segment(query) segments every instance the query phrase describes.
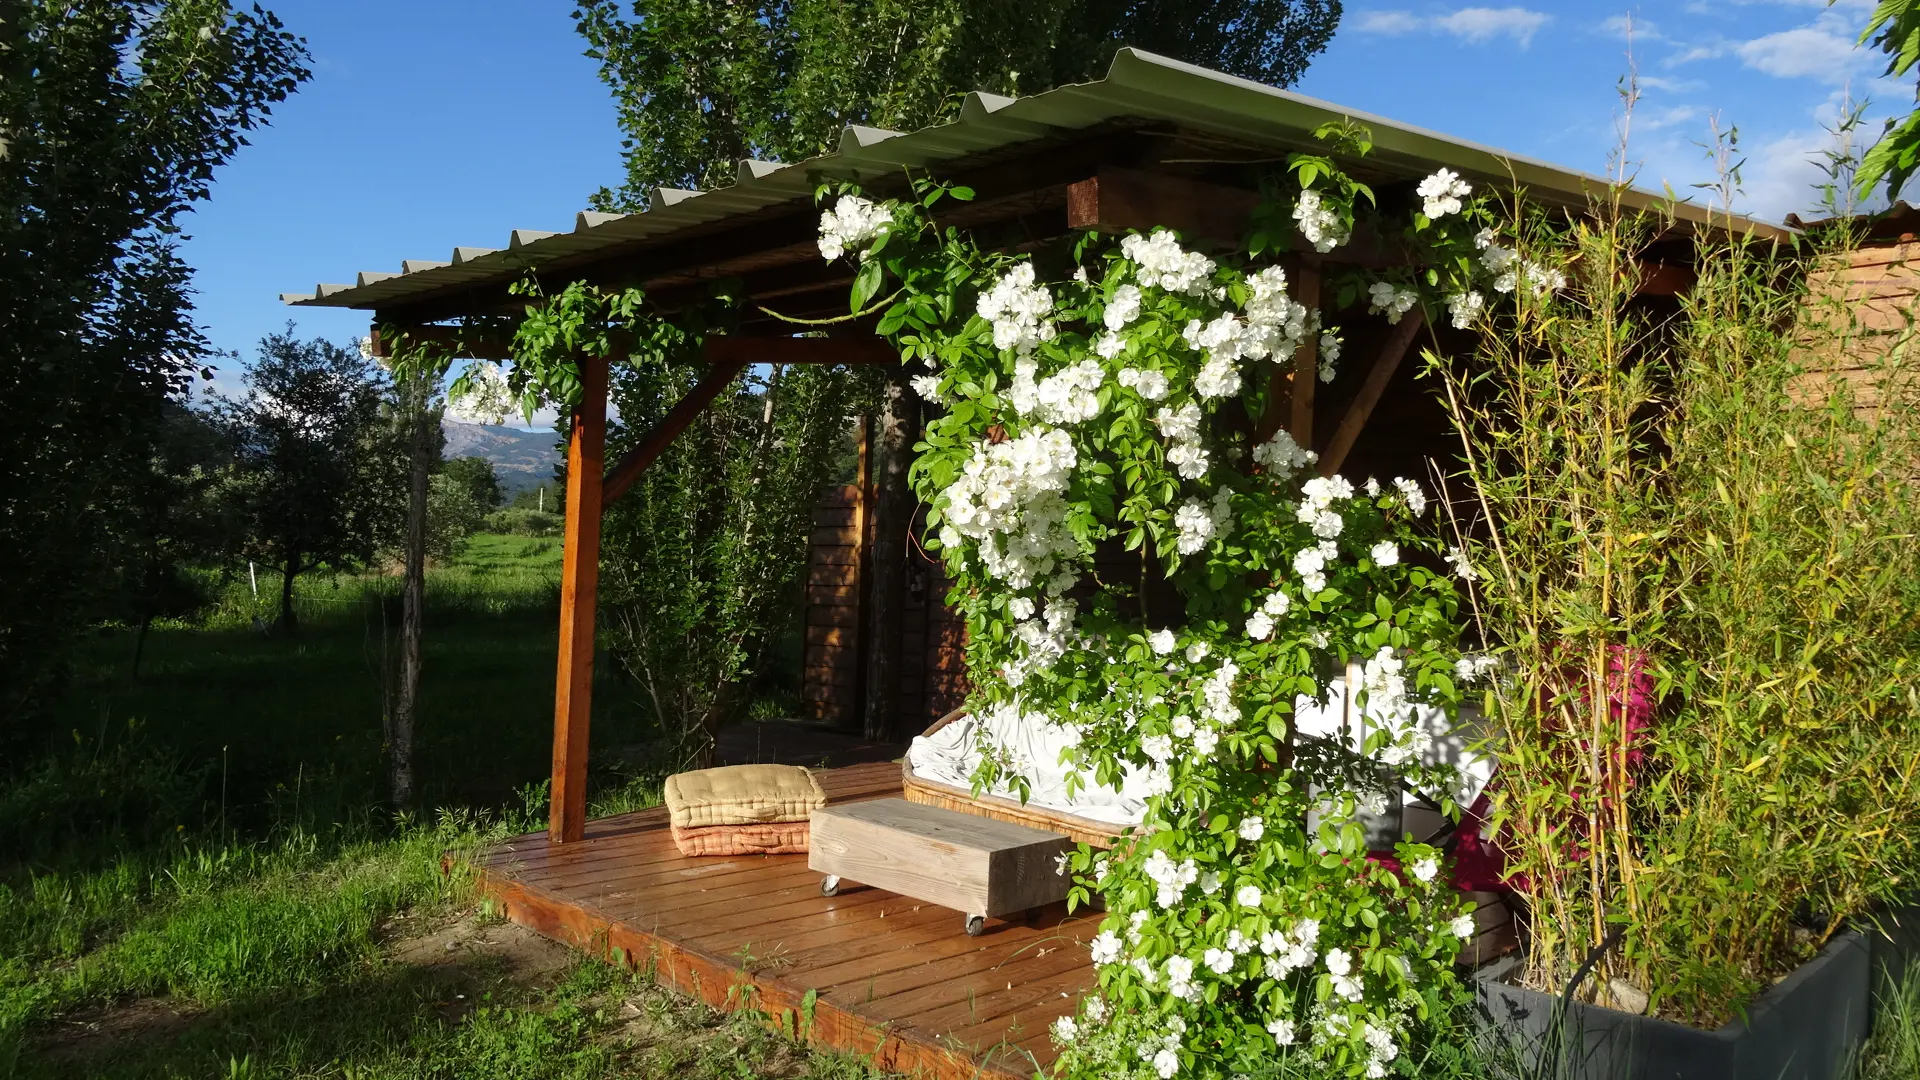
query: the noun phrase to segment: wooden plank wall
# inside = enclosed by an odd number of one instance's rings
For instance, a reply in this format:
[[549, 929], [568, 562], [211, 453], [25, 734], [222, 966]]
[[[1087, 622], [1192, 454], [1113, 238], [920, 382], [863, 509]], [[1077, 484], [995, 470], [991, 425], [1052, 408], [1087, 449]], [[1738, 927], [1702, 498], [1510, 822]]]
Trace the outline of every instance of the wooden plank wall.
[[[805, 715], [850, 728], [860, 727], [864, 695], [861, 675], [865, 659], [861, 639], [866, 624], [859, 585], [862, 560], [861, 525], [864, 520], [867, 546], [872, 545], [872, 514], [862, 514], [858, 485], [829, 487], [814, 510], [806, 598], [802, 702]], [[902, 731], [915, 734], [962, 702], [966, 693], [963, 621], [943, 604], [950, 585], [940, 562], [920, 549], [916, 540], [910, 540], [901, 595], [888, 598], [867, 597], [866, 603], [889, 602], [901, 605], [902, 635], [898, 694]], [[916, 539], [921, 528], [918, 517], [910, 532]]]
[[1909, 234], [1896, 238], [1866, 240], [1861, 247], [1814, 270], [1811, 276], [1811, 296], [1802, 321], [1808, 326], [1810, 372], [1800, 379], [1795, 391], [1809, 401], [1822, 401], [1839, 382], [1851, 385], [1856, 416], [1873, 420], [1881, 414], [1885, 368], [1890, 357], [1902, 356], [1911, 349], [1920, 310], [1920, 242]]

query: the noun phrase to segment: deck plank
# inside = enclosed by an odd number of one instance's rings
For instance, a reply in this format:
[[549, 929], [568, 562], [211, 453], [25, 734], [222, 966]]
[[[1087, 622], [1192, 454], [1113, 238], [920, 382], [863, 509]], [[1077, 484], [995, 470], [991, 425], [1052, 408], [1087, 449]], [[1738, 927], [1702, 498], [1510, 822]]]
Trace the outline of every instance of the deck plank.
[[[1095, 983], [1085, 944], [1097, 930], [1098, 915], [1066, 915], [1063, 904], [1044, 909], [1032, 924], [992, 920], [978, 939], [963, 934], [961, 913], [871, 887], [857, 886], [825, 898], [803, 855], [685, 858], [673, 847], [663, 807], [588, 821], [585, 841], [556, 848], [541, 833], [508, 839], [474, 856], [483, 892], [500, 903], [508, 918], [568, 944], [650, 967], [658, 980], [727, 1010], [751, 1001], [768, 1014], [797, 1013], [809, 993], [815, 994], [809, 1042], [872, 1057], [876, 1067], [935, 1080], [1024, 1080], [1056, 1059], [1046, 1028]], [[900, 796], [899, 764], [878, 762], [815, 772], [831, 804]]]

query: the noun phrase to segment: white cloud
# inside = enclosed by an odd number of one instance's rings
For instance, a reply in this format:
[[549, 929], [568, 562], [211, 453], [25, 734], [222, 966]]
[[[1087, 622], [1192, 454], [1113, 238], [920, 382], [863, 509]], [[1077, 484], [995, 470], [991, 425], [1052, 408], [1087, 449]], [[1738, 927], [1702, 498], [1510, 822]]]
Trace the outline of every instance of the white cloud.
[[1615, 15], [1603, 21], [1598, 28], [1601, 33], [1624, 40], [1630, 37], [1635, 41], [1657, 41], [1664, 40], [1664, 35], [1655, 22], [1633, 15]]
[[1743, 191], [1736, 201], [1736, 209], [1744, 214], [1777, 221], [1794, 211], [1804, 216], [1819, 212], [1820, 195], [1817, 189], [1827, 178], [1823, 168], [1825, 152], [1835, 144], [1832, 134], [1816, 127], [1783, 134], [1750, 150], [1742, 176]]
[[1709, 59], [1714, 59], [1724, 55], [1727, 50], [1726, 46], [1719, 44], [1697, 45], [1687, 48], [1666, 60], [1667, 65], [1674, 66]]
[[1474, 44], [1482, 44], [1500, 37], [1509, 37], [1524, 48], [1550, 19], [1547, 14], [1520, 7], [1471, 7], [1436, 16], [1421, 16], [1402, 10], [1382, 10], [1363, 13], [1356, 27], [1359, 32], [1392, 35], [1420, 33], [1445, 33]]
[[1483, 43], [1497, 37], [1511, 37], [1524, 47], [1530, 44], [1533, 37], [1550, 18], [1546, 14], [1519, 7], [1491, 8], [1466, 8], [1435, 20], [1441, 29], [1474, 43]]
[[1689, 92], [1700, 89], [1703, 84], [1697, 80], [1676, 79], [1660, 76], [1640, 75], [1637, 79], [1639, 86], [1644, 90], [1653, 90], [1677, 93]]
[[1636, 111], [1633, 121], [1635, 127], [1643, 131], [1651, 132], [1673, 127], [1695, 119], [1703, 115], [1703, 110], [1695, 105], [1679, 105], [1663, 109], [1643, 109]]
[[1862, 56], [1856, 49], [1852, 38], [1842, 36], [1825, 25], [1798, 28], [1767, 35], [1741, 44], [1736, 51], [1746, 66], [1767, 74], [1785, 78], [1806, 77], [1844, 81], [1857, 70]]
[[1427, 21], [1406, 11], [1371, 11], [1362, 13], [1358, 24], [1355, 28], [1358, 32], [1392, 35], [1401, 35], [1421, 32], [1427, 28]]

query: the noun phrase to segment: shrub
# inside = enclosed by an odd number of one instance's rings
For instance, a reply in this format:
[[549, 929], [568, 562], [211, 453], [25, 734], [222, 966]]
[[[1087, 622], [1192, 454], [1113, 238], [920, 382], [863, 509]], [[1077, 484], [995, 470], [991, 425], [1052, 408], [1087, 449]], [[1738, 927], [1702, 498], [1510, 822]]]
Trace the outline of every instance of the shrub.
[[[1697, 281], [1673, 307], [1638, 296], [1640, 250], [1670, 223], [1602, 206], [1595, 221], [1530, 237], [1536, 256], [1584, 268], [1563, 295], [1530, 299], [1491, 324], [1471, 362], [1430, 362], [1442, 375], [1465, 448], [1472, 563], [1483, 571], [1476, 614], [1507, 660], [1511, 676], [1487, 694], [1499, 728], [1500, 822], [1531, 899], [1530, 982], [1556, 990], [1615, 926], [1624, 933], [1619, 951], [1602, 959], [1590, 989], [1619, 978], [1650, 992], [1660, 1015], [1712, 1027], [1869, 907], [1911, 889], [1920, 824], [1913, 653], [1920, 640], [1920, 595], [1913, 578], [1915, 419], [1891, 336], [1862, 336], [1840, 298], [1812, 292], [1799, 269], [1817, 257], [1718, 232], [1697, 241]], [[1844, 354], [1879, 372], [1881, 422], [1857, 412], [1846, 383], [1809, 371]], [[1658, 702], [1651, 714], [1622, 699], [1641, 689]]]
[[[1419, 1058], [1458, 999], [1452, 961], [1473, 927], [1432, 846], [1407, 841], [1370, 854], [1361, 808], [1400, 794], [1380, 779], [1390, 772], [1445, 799], [1456, 779], [1422, 754], [1459, 699], [1457, 595], [1429, 527], [1427, 493], [1412, 479], [1354, 481], [1312, 473], [1316, 459], [1275, 422], [1291, 405], [1277, 374], [1339, 340], [1320, 312], [1292, 299], [1286, 272], [1272, 260], [1212, 259], [1165, 230], [1025, 257], [985, 254], [954, 230], [934, 229], [923, 210], [956, 191], [924, 184], [916, 201], [873, 204], [847, 191], [822, 218], [822, 253], [859, 263], [853, 305], [901, 283], [878, 327], [927, 371], [914, 382], [946, 411], [928, 425], [913, 477], [968, 628], [969, 708], [999, 730], [1060, 739], [1067, 789], [1114, 788], [1144, 803], [1144, 820], [1106, 853], [1083, 848], [1066, 859], [1076, 903], [1098, 890], [1108, 910], [1092, 948], [1100, 989], [1056, 1025], [1063, 1076], [1385, 1075]], [[1484, 210], [1463, 203], [1467, 185], [1445, 172], [1422, 186], [1440, 193], [1410, 226], [1421, 266], [1335, 290], [1399, 321], [1431, 286], [1464, 296]], [[1366, 190], [1323, 158], [1297, 155], [1298, 190], [1283, 188], [1256, 221], [1299, 221], [1330, 249], [1352, 235], [1352, 202]], [[1026, 795], [1039, 762], [1025, 760], [1029, 739], [984, 740], [975, 789]], [[1339, 673], [1367, 718], [1339, 737], [1311, 740], [1296, 730], [1297, 701], [1331, 701]], [[1096, 563], [1100, 545], [1125, 558]]]
[[507, 535], [535, 537], [550, 537], [560, 535], [565, 520], [559, 515], [522, 507], [510, 507], [494, 511], [486, 516], [480, 529], [484, 532]]

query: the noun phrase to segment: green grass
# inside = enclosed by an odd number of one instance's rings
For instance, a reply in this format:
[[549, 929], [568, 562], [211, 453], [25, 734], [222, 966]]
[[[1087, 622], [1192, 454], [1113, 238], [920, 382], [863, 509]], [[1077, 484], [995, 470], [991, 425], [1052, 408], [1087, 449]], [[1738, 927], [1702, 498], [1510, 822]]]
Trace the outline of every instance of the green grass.
[[[312, 575], [299, 581], [299, 631], [290, 639], [255, 631], [254, 617], [272, 617], [279, 577], [262, 571], [256, 603], [244, 574], [224, 583], [204, 618], [156, 625], [146, 641], [138, 678], [131, 674], [136, 635], [129, 629], [104, 633], [82, 653], [73, 686], [55, 714], [44, 756], [69, 758], [75, 746], [106, 754], [129, 742], [164, 748], [177, 772], [202, 778], [202, 799], [167, 826], [225, 822], [232, 832], [294, 822], [336, 823], [379, 803], [383, 788], [383, 692], [396, 662], [399, 579], [389, 576]], [[553, 539], [477, 536], [454, 563], [429, 572], [421, 717], [416, 752], [420, 804], [427, 807], [494, 807], [516, 802], [519, 789], [545, 780], [549, 767], [560, 547]], [[596, 677], [594, 745], [600, 751], [647, 742], [653, 731], [605, 662]], [[40, 824], [60, 832], [62, 824], [50, 817]]]
[[[487, 839], [533, 828], [544, 818], [560, 546], [553, 539], [482, 535], [429, 577], [422, 726], [417, 757], [425, 812], [395, 817], [381, 810], [383, 684], [393, 645], [382, 611], [397, 612], [398, 581], [388, 575], [318, 576], [300, 581], [300, 632], [290, 640], [258, 633], [253, 619], [270, 615], [278, 577], [260, 574], [258, 601], [245, 577], [212, 582], [215, 601], [196, 618], [155, 625], [135, 677], [132, 631], [108, 630], [90, 644], [35, 760], [0, 778], [0, 1041], [0, 1077], [668, 1077], [850, 1077], [867, 1075], [860, 1062], [803, 1052], [746, 1021], [730, 1021], [606, 965], [581, 961], [559, 978], [528, 979], [488, 957], [408, 957], [403, 927], [476, 918], [458, 854]], [[592, 773], [595, 815], [654, 804], [665, 763], [600, 757]], [[595, 746], [646, 745], [651, 731], [604, 668], [596, 685]], [[96, 1024], [113, 1036], [75, 1037]]]

